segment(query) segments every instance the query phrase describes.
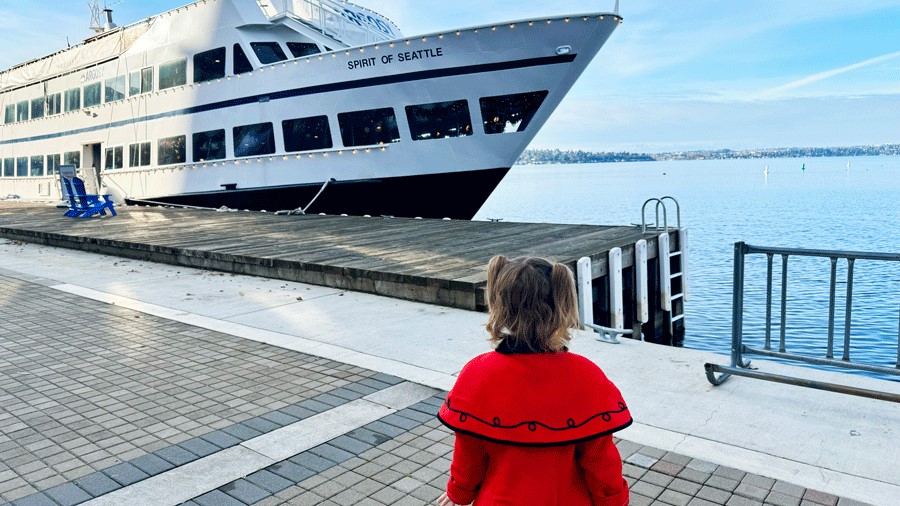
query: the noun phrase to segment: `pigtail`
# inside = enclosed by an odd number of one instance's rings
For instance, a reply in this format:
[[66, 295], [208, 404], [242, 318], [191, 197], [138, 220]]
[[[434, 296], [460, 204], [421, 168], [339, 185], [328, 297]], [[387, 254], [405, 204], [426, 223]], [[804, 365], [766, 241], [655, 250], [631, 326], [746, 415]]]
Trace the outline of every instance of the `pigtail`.
[[489, 312], [492, 307], [496, 307], [495, 300], [497, 296], [496, 289], [498, 280], [500, 273], [509, 263], [509, 259], [502, 255], [496, 255], [490, 261], [488, 267], [486, 292], [487, 296], [487, 301]]
[[554, 342], [554, 347], [559, 346], [560, 348], [566, 344], [570, 338], [568, 332], [570, 328], [577, 328], [579, 324], [577, 305], [577, 298], [573, 276], [571, 270], [564, 265], [555, 262], [552, 266], [550, 278], [554, 317], [556, 325], [556, 338], [563, 342]]
[[498, 288], [498, 281], [502, 270], [507, 266], [509, 262], [508, 258], [502, 255], [497, 255], [490, 260], [488, 266], [486, 290], [486, 300], [489, 314], [489, 318], [485, 326], [487, 331], [491, 336], [491, 340], [495, 345], [503, 339], [502, 333], [502, 329], [506, 320], [505, 315], [500, 315], [503, 311], [503, 304], [500, 303], [500, 296]]

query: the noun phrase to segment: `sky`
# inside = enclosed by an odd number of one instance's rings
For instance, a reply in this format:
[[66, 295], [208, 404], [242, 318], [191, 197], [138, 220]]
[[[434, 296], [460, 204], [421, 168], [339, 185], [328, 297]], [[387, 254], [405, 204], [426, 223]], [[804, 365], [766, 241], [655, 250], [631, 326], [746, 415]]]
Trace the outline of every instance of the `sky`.
[[[900, 143], [900, 37], [900, 0], [620, 0], [620, 12], [624, 20], [529, 147], [651, 153], [702, 149], [849, 146]], [[357, 4], [376, 10], [396, 22], [405, 36], [526, 18], [613, 10], [616, 0], [357, 0]], [[0, 54], [0, 69], [51, 53], [90, 35], [87, 0], [0, 0], [0, 26], [5, 44]], [[187, 0], [106, 0], [118, 25], [127, 24], [184, 4]]]

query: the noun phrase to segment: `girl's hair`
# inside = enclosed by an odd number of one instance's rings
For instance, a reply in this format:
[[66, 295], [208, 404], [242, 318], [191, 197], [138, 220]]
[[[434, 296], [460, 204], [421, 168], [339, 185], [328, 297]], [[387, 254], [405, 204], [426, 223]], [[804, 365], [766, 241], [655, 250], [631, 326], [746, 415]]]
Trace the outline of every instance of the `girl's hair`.
[[487, 301], [490, 314], [486, 327], [491, 336], [491, 341], [495, 346], [505, 339], [515, 340], [509, 344], [523, 346], [535, 352], [553, 352], [562, 350], [571, 338], [568, 329], [579, 327], [574, 280], [570, 269], [562, 264], [552, 263], [542, 258], [522, 257], [510, 260], [501, 255], [493, 257], [488, 265], [487, 290]]

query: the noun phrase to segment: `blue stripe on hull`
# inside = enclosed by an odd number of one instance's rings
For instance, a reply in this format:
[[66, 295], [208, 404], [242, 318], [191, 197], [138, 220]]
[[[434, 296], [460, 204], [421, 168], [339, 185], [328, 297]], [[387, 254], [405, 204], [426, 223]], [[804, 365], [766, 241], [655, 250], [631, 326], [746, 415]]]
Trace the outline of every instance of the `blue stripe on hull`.
[[[409, 217], [468, 219], [473, 217], [507, 173], [509, 167], [483, 170], [353, 181], [330, 183], [307, 212], [314, 213]], [[320, 189], [322, 184], [310, 185], [227, 190], [213, 192], [151, 198], [153, 202], [214, 208], [224, 206], [235, 209], [264, 210], [270, 211], [289, 210], [306, 207]], [[126, 199], [129, 204], [143, 204], [146, 202]]]

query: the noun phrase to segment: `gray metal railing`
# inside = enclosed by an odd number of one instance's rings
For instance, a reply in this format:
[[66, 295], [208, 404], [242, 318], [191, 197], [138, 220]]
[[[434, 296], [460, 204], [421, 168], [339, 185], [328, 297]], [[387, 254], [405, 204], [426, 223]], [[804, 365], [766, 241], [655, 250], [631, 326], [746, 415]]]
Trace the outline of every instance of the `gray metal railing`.
[[[665, 231], [667, 234], [669, 230], [667, 209], [664, 200], [670, 200], [676, 205], [677, 219], [677, 228], [681, 229], [681, 218], [680, 205], [674, 197], [670, 196], [664, 196], [660, 198], [651, 198], [646, 200], [643, 205], [641, 210], [642, 216], [642, 233], [647, 233], [646, 209], [648, 204], [652, 202], [656, 202], [656, 215], [654, 225], [654, 231]], [[662, 208], [663, 224], [663, 228], [660, 227], [660, 211]]]
[[[734, 262], [732, 333], [731, 362], [729, 366], [707, 363], [705, 367], [707, 378], [714, 385], [720, 385], [732, 375], [737, 375], [891, 401], [900, 403], [900, 394], [864, 389], [843, 385], [761, 372], [750, 368], [750, 363], [744, 356], [752, 354], [827, 366], [900, 376], [900, 311], [898, 317], [897, 360], [894, 367], [867, 364], [851, 361], [850, 351], [853, 293], [854, 262], [858, 260], [900, 262], [900, 254], [760, 247], [735, 242]], [[788, 261], [791, 256], [829, 258], [831, 263], [827, 344], [824, 358], [786, 352], [786, 333]], [[762, 349], [750, 347], [743, 342], [743, 332], [745, 257], [752, 254], [765, 254], [767, 261], [766, 315], [764, 345]], [[835, 359], [835, 312], [838, 263], [841, 259], [847, 262], [847, 271], [843, 341], [839, 350], [840, 358]], [[781, 278], [780, 329], [776, 352], [772, 346], [772, 314], [773, 262], [775, 254], [781, 256]], [[899, 301], [900, 295], [894, 294]]]
[[350, 3], [333, 0], [256, 0], [268, 17], [273, 18], [284, 16], [299, 20], [326, 35], [342, 42], [348, 46], [355, 46], [381, 42], [401, 38], [402, 34], [395, 24], [383, 16], [373, 11]]

